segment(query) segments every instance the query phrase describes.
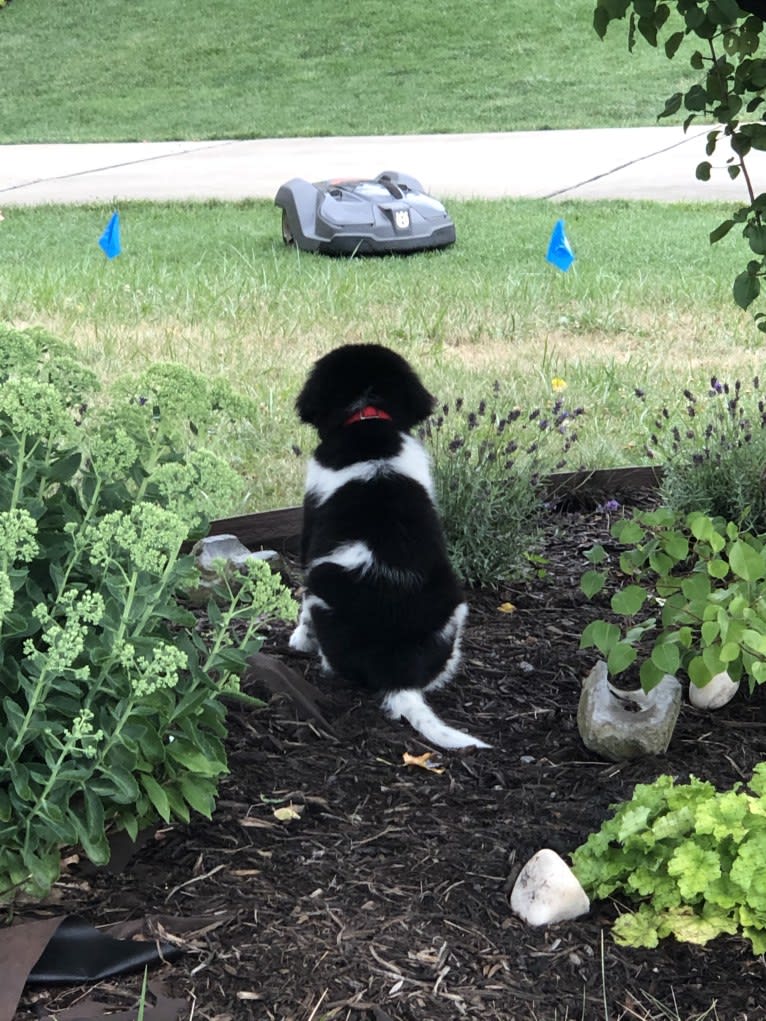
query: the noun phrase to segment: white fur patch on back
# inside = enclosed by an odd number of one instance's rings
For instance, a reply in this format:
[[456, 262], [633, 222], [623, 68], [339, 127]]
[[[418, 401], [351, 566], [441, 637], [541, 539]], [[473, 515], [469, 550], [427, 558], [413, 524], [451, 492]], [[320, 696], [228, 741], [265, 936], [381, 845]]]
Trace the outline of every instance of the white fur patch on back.
[[406, 434], [401, 434], [402, 447], [399, 453], [393, 457], [357, 462], [342, 469], [336, 470], [320, 465], [313, 456], [308, 462], [305, 486], [307, 494], [311, 496], [321, 505], [345, 485], [351, 482], [364, 482], [369, 481], [381, 475], [401, 475], [412, 479], [423, 487], [432, 501], [434, 500], [434, 491], [428, 455], [420, 442], [415, 438]]
[[369, 571], [374, 563], [374, 555], [368, 545], [361, 541], [351, 541], [340, 545], [327, 555], [312, 560], [309, 565], [309, 571], [323, 564], [334, 564], [348, 571], [355, 570]]

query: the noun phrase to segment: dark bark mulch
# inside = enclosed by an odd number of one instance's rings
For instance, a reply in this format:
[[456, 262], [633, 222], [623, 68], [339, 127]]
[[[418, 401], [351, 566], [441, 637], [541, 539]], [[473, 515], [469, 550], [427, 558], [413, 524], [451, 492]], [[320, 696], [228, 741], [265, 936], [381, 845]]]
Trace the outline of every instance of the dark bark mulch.
[[[579, 634], [597, 611], [577, 592], [584, 550], [607, 533], [603, 512], [557, 513], [549, 525], [544, 577], [496, 592], [472, 594], [463, 670], [457, 683], [431, 700], [446, 720], [494, 743], [490, 752], [441, 755], [442, 774], [403, 764], [403, 753], [427, 751], [408, 727], [386, 720], [375, 706], [344, 690], [331, 691], [321, 709], [334, 734], [299, 715], [291, 702], [275, 697], [266, 711], [231, 709], [230, 767], [213, 821], [165, 828], [117, 874], [82, 875], [74, 865], [59, 886], [57, 910], [76, 912], [99, 924], [149, 915], [202, 917], [182, 959], [155, 972], [154, 991], [183, 1001], [194, 1018], [290, 1021], [453, 1021], [458, 1018], [527, 1021], [718, 1018], [725, 1021], [766, 1019], [765, 964], [743, 940], [726, 936], [702, 948], [666, 940], [656, 952], [620, 948], [609, 933], [619, 905], [596, 902], [586, 918], [541, 929], [530, 929], [509, 911], [509, 894], [519, 868], [541, 847], [551, 847], [565, 857], [599, 827], [612, 803], [627, 799], [637, 782], [650, 782], [661, 773], [706, 778], [722, 789], [747, 779], [766, 750], [764, 694], [740, 695], [715, 716], [684, 706], [668, 754], [617, 765], [597, 759], [584, 748], [575, 723], [580, 683], [595, 661], [592, 650], [578, 651]], [[121, 979], [92, 988], [28, 991], [20, 1020], [54, 1013], [99, 999], [117, 1011], [134, 1004], [140, 980]], [[272, 631], [264, 648], [327, 689], [310, 662], [289, 652], [286, 631]], [[282, 822], [273, 811], [292, 806], [297, 817]], [[497, 610], [507, 600], [517, 608], [510, 614]]]

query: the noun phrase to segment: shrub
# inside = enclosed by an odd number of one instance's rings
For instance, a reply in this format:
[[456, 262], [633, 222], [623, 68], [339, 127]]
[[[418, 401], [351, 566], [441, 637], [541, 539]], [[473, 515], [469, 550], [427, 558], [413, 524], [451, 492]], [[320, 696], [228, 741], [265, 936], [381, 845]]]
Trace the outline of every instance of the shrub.
[[524, 573], [536, 551], [544, 496], [540, 484], [541, 474], [564, 466], [569, 449], [577, 441], [576, 421], [584, 409], [567, 410], [562, 397], [556, 397], [550, 408], [535, 408], [527, 413], [503, 400], [501, 384], [495, 382], [488, 400], [482, 400], [475, 410], [469, 410], [461, 398], [443, 406], [428, 422], [422, 435], [432, 456], [437, 500], [443, 518], [450, 558], [459, 576], [468, 584], [488, 587]]
[[573, 870], [589, 896], [600, 900], [616, 893], [641, 903], [636, 912], [622, 913], [613, 926], [616, 942], [635, 947], [656, 947], [660, 939], [672, 934], [681, 941], [703, 944], [721, 934], [740, 933], [749, 940], [756, 955], [766, 953], [766, 875], [762, 866], [766, 847], [766, 762], [757, 765], [748, 792], [739, 785], [720, 793], [711, 784], [691, 777], [689, 783], [677, 784], [671, 776], [660, 776], [654, 783], [637, 785], [630, 801], [612, 807], [614, 814], [572, 854]]
[[616, 521], [610, 531], [622, 548], [617, 562], [611, 562], [599, 544], [586, 555], [594, 567], [583, 575], [580, 586], [589, 598], [601, 591], [613, 574], [619, 576], [619, 585], [610, 602], [611, 610], [621, 623], [603, 619], [592, 620], [581, 636], [580, 648], [595, 647], [603, 654], [611, 674], [620, 674], [636, 660], [640, 643], [647, 650], [638, 675], [645, 691], [657, 685], [664, 675], [685, 671], [693, 684], [702, 687], [714, 676], [725, 671], [736, 681], [746, 678], [751, 689], [766, 680], [766, 541], [729, 522], [697, 512], [681, 516], [666, 507]]
[[754, 532], [766, 532], [766, 405], [758, 376], [745, 386], [738, 379], [732, 384], [713, 377], [706, 392], [698, 396], [688, 389], [683, 391], [683, 402], [676, 409], [663, 406], [653, 418], [647, 453], [662, 463], [664, 475], [661, 485], [661, 496], [664, 503], [680, 512], [701, 511], [711, 516], [733, 521]]
[[61, 845], [79, 845], [96, 864], [109, 859], [108, 833], [123, 828], [132, 836], [158, 818], [189, 820], [191, 810], [210, 816], [219, 779], [226, 772], [224, 691], [234, 692], [246, 657], [260, 646], [258, 627], [267, 616], [294, 616], [293, 600], [267, 565], [256, 561], [237, 588], [227, 587], [225, 602], [208, 606], [209, 633], [203, 636], [196, 616], [183, 605], [183, 595], [198, 584], [194, 558], [180, 552], [193, 524], [198, 535], [204, 530], [206, 495], [221, 487], [237, 488], [236, 475], [201, 445], [184, 446], [183, 440], [198, 437], [205, 410], [212, 414], [209, 385], [184, 370], [159, 369], [117, 404], [93, 403], [97, 382], [68, 346], [42, 333], [4, 330], [0, 339], [0, 742], [4, 751], [0, 772], [0, 900], [17, 891], [43, 896], [58, 876]]

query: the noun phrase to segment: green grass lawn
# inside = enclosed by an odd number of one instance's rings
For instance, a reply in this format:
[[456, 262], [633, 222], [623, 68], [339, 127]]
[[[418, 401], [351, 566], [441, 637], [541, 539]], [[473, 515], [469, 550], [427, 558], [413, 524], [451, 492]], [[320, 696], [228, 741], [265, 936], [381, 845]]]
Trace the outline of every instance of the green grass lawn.
[[[111, 211], [108, 207], [8, 208], [1, 228], [4, 268], [0, 281], [0, 321], [39, 324], [76, 343], [105, 381], [156, 360], [178, 361], [210, 374], [226, 376], [257, 402], [259, 410], [243, 449], [228, 451], [250, 479], [249, 510], [298, 502], [303, 464], [291, 451], [293, 443], [307, 448], [311, 437], [295, 421], [292, 404], [310, 361], [339, 343], [369, 341], [390, 344], [411, 358], [440, 400], [480, 400], [500, 378], [509, 402], [528, 409], [550, 400], [552, 378], [565, 379], [567, 402], [585, 407], [574, 464], [595, 467], [641, 461], [648, 411], [632, 395], [637, 386], [649, 392], [649, 408], [680, 399], [684, 386], [704, 387], [712, 374], [730, 378], [755, 374], [762, 359], [761, 335], [730, 297], [730, 284], [742, 256], [734, 233], [712, 248], [707, 233], [727, 212], [714, 206], [504, 200], [451, 202], [459, 241], [452, 249], [405, 258], [333, 259], [283, 247], [278, 212], [271, 203], [128, 204], [122, 208], [123, 255], [108, 263], [96, 243]], [[563, 217], [577, 259], [566, 275], [544, 261], [547, 241], [556, 218]]]
[[373, 0], [357, 0], [352, 4], [329, 4], [315, 0], [228, 0], [215, 4], [181, 0], [18, 0], [0, 9], [0, 64], [4, 73], [0, 98], [0, 142], [146, 140], [419, 133], [620, 126], [654, 123], [665, 97], [691, 81], [682, 55], [673, 63], [646, 47], [627, 52], [625, 25], [614, 26], [602, 43], [592, 27], [593, 0], [549, 0], [541, 5], [517, 0], [447, 0], [399, 8]]

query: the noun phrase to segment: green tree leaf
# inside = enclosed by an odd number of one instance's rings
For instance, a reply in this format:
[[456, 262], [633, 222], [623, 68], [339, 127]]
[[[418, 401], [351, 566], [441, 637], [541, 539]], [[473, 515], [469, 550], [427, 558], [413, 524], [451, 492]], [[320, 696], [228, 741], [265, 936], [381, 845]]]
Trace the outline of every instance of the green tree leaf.
[[646, 601], [647, 593], [645, 589], [638, 585], [632, 584], [625, 587], [613, 595], [611, 601], [611, 607], [614, 613], [624, 616], [631, 617], [635, 616], [640, 610]]

